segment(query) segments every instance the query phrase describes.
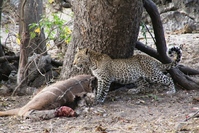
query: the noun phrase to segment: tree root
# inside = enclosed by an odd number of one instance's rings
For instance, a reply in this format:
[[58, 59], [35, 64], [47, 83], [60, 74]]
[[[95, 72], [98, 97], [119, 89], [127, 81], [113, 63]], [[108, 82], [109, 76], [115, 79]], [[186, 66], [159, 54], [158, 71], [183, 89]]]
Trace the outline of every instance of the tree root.
[[[149, 15], [152, 21], [153, 28], [156, 41], [156, 45], [157, 51], [151, 48], [146, 46], [140, 42], [137, 42], [136, 44], [136, 48], [154, 57], [159, 60], [164, 64], [171, 63], [172, 61], [167, 55], [166, 50], [167, 52], [167, 48], [165, 39], [164, 32], [162, 24], [159, 13], [157, 7], [153, 1], [151, 0], [143, 0], [144, 7]], [[170, 75], [171, 74], [173, 81], [182, 87], [182, 88], [189, 89], [199, 89], [199, 84], [197, 83], [187, 76], [184, 74], [190, 74], [194, 75], [199, 74], [199, 71], [198, 71], [181, 65], [176, 68], [169, 70]]]
[[[137, 43], [136, 41], [136, 48], [141, 51], [155, 58], [161, 62], [163, 62], [163, 61], [160, 57], [157, 51], [154, 49], [148, 46], [143, 44], [143, 43], [138, 41]], [[199, 75], [199, 71], [183, 65], [179, 65], [178, 67], [180, 71], [181, 71], [186, 75]]]

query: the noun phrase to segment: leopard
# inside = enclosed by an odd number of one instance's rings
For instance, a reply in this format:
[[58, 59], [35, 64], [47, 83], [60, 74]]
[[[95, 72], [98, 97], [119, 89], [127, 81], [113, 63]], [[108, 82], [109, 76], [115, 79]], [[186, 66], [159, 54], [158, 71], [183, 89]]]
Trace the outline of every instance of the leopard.
[[97, 78], [97, 85], [96, 96], [95, 98], [97, 102], [102, 103], [104, 102], [106, 98], [110, 88], [110, 86], [112, 82], [116, 82], [122, 84], [130, 84], [132, 83], [136, 85], [136, 86], [139, 85], [142, 80], [152, 83], [159, 84], [163, 85], [168, 87], [168, 91], [166, 93], [171, 95], [175, 93], [176, 93], [176, 91], [174, 83], [171, 77], [167, 74], [164, 73], [170, 69], [176, 67], [179, 63], [181, 59], [182, 53], [180, 48], [175, 46], [171, 48], [170, 48], [168, 52], [168, 55], [172, 55], [172, 56], [176, 55], [174, 60], [173, 58], [172, 63], [164, 64], [162, 63], [156, 59], [148, 55], [144, 54], [136, 54], [128, 58], [123, 59], [125, 58], [112, 59], [109, 55], [94, 51], [94, 50], [87, 48], [82, 49], [77, 51], [77, 53], [75, 54], [73, 63], [74, 67], [79, 68], [77, 69], [89, 68], [94, 76]]

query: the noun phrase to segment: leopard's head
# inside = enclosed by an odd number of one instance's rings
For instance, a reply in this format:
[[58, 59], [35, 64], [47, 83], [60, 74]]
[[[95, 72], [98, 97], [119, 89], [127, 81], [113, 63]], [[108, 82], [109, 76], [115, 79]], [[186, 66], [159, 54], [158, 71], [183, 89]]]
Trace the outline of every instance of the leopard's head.
[[78, 51], [75, 56], [73, 63], [74, 66], [78, 68], [82, 68], [88, 66], [90, 62], [90, 55], [88, 51], [89, 51], [86, 47], [85, 49], [79, 50]]

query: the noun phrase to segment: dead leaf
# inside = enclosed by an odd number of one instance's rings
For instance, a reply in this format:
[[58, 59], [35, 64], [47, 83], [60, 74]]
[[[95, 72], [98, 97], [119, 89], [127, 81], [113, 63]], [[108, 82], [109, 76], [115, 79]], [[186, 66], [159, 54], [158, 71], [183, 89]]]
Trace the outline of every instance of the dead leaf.
[[96, 131], [100, 131], [102, 133], [107, 133], [106, 130], [107, 128], [102, 127], [101, 123], [100, 125], [96, 127]]

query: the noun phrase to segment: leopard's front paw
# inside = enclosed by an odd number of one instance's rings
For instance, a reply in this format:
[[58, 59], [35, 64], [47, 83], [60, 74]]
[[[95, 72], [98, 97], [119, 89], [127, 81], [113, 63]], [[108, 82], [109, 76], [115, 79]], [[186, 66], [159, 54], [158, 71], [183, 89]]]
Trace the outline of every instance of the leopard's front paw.
[[97, 96], [96, 98], [96, 102], [99, 103], [104, 103], [105, 99], [105, 97], [101, 96]]
[[166, 92], [169, 96], [170, 95], [177, 93], [176, 92], [175, 88], [171, 90]]

